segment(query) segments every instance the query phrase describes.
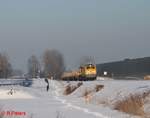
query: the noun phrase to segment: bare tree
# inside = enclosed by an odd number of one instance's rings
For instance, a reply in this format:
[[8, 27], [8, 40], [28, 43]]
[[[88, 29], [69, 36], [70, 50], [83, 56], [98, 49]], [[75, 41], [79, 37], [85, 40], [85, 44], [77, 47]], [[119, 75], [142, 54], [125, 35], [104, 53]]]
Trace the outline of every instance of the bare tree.
[[40, 66], [40, 64], [36, 56], [34, 55], [32, 55], [28, 60], [28, 73], [30, 77], [35, 78], [38, 76], [39, 76]]
[[44, 66], [44, 70], [46, 77], [53, 77], [55, 79], [59, 79], [63, 72], [64, 72], [65, 68], [63, 55], [58, 51], [56, 50], [46, 50], [44, 53], [43, 58]]
[[0, 52], [0, 78], [6, 78], [11, 75], [12, 71], [12, 67], [9, 61], [8, 56], [6, 53], [1, 54]]

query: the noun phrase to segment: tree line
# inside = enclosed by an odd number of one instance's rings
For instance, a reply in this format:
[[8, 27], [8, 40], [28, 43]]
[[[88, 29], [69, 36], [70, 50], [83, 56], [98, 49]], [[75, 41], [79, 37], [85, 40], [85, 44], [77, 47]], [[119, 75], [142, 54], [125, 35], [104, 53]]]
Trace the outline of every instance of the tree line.
[[0, 53], [0, 78], [6, 78], [10, 76], [11, 76], [12, 72], [12, 66], [10, 62], [9, 61], [8, 55], [5, 53]]
[[42, 61], [40, 64], [40, 62], [36, 56], [34, 55], [31, 56], [28, 60], [28, 73], [29, 77], [33, 78], [42, 77], [57, 79], [59, 79], [64, 71], [65, 71], [64, 57], [63, 56], [58, 50], [54, 50], [54, 49], [52, 50], [46, 50], [43, 55], [42, 57]]
[[[27, 63], [27, 69], [28, 71], [26, 75], [29, 78], [46, 77], [47, 78], [59, 79], [64, 71], [65, 71], [65, 67], [64, 58], [62, 54], [62, 53], [57, 50], [53, 49], [51, 50], [47, 49], [43, 54], [42, 56], [42, 60], [38, 59], [36, 55], [32, 55], [28, 58]], [[7, 78], [13, 75], [13, 71], [12, 66], [7, 55], [5, 54], [1, 54], [0, 52], [0, 78]]]

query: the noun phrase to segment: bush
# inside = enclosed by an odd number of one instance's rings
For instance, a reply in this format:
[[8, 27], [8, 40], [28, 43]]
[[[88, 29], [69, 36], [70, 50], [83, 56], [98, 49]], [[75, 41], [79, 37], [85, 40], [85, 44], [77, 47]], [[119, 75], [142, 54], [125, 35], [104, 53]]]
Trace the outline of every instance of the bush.
[[98, 92], [105, 87], [103, 86], [105, 85], [96, 85], [95, 89], [96, 91], [97, 92]]
[[150, 80], [150, 75], [146, 75], [148, 76], [144, 76], [144, 80]]
[[68, 95], [75, 91], [76, 89], [76, 87], [75, 86], [67, 85], [65, 88], [64, 95]]
[[65, 87], [64, 95], [68, 95], [72, 93], [78, 88], [84, 84], [81, 82], [80, 82], [76, 85], [70, 85], [70, 84]]
[[115, 106], [115, 109], [123, 112], [135, 115], [143, 116], [145, 114], [144, 111], [144, 105], [143, 98], [141, 96], [137, 95], [130, 95], [129, 97], [124, 100], [120, 101], [117, 102]]

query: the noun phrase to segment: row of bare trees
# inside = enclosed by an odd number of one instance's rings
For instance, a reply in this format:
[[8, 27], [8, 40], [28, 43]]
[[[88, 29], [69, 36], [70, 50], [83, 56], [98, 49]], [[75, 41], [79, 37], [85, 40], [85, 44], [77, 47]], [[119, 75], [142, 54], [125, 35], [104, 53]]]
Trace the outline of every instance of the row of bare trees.
[[9, 77], [12, 73], [12, 67], [10, 61], [9, 63], [8, 55], [5, 53], [0, 53], [0, 78], [5, 78]]
[[28, 73], [30, 77], [35, 78], [39, 76], [41, 76], [49, 78], [59, 79], [63, 72], [64, 72], [65, 68], [64, 59], [62, 54], [57, 50], [46, 50], [43, 55], [42, 58], [42, 63], [40, 63], [40, 62], [36, 56], [34, 55], [31, 56], [28, 60]]
[[41, 69], [40, 66], [40, 64], [36, 56], [34, 55], [32, 55], [28, 60], [28, 75], [30, 75], [30, 77], [35, 78], [40, 75], [39, 74], [39, 73]]
[[[32, 78], [41, 77], [39, 76], [50, 78], [59, 79], [63, 72], [64, 72], [65, 68], [64, 59], [62, 54], [57, 50], [47, 50], [43, 53], [42, 60], [43, 61], [39, 61], [39, 59], [34, 55], [31, 56], [28, 60], [28, 66], [27, 64], [28, 70], [28, 75]], [[5, 53], [0, 53], [0, 78], [7, 78], [11, 76], [15, 73], [16, 73], [15, 70], [13, 71], [11, 64], [9, 61], [8, 55]]]

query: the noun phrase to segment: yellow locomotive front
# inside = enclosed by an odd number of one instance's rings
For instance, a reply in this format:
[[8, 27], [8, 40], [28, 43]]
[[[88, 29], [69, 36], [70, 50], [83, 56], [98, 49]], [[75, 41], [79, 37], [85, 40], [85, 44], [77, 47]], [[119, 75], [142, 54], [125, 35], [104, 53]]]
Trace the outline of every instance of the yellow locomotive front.
[[87, 64], [85, 65], [80, 67], [80, 77], [79, 75], [80, 79], [87, 80], [95, 80], [97, 75], [96, 65], [92, 64]]

